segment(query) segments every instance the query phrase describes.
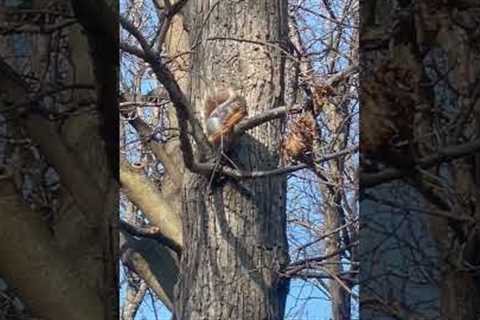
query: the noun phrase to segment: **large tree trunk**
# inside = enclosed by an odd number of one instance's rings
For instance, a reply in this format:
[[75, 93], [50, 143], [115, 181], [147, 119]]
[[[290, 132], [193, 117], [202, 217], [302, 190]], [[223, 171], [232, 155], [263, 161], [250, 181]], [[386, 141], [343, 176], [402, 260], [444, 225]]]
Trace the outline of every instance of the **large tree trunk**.
[[[280, 278], [276, 272], [288, 263], [288, 253], [286, 233], [286, 176], [270, 177], [247, 181], [238, 181], [187, 173], [184, 180], [183, 221], [184, 247], [181, 264], [180, 278], [177, 286], [176, 319], [283, 319], [288, 282]], [[192, 99], [201, 105], [200, 98], [210, 85], [223, 82], [238, 87], [247, 100], [249, 116], [283, 104], [284, 58], [280, 48], [285, 41], [287, 6], [286, 1], [264, 1], [220, 2], [214, 9], [209, 6], [210, 1], [199, 0], [191, 2], [185, 15], [188, 27], [192, 32], [192, 45], [199, 40], [193, 59]], [[275, 168], [279, 163], [278, 147], [281, 135], [281, 121], [277, 120], [257, 128], [248, 133], [234, 145], [228, 155], [239, 168], [246, 170], [265, 170]], [[238, 41], [241, 39], [264, 42], [268, 45]]]

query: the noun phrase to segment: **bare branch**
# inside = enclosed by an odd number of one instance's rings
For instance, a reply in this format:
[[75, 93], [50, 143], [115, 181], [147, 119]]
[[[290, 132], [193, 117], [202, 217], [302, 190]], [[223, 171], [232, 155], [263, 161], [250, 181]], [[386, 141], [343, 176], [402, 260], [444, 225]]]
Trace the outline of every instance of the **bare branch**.
[[435, 154], [416, 161], [412, 167], [404, 170], [393, 168], [389, 168], [377, 173], [372, 174], [366, 173], [360, 173], [360, 184], [361, 188], [368, 188], [400, 178], [414, 174], [416, 172], [415, 167], [426, 169], [438, 164], [460, 158], [474, 153], [480, 151], [480, 139], [460, 145], [449, 146], [441, 149]]
[[[289, 173], [310, 167], [305, 164], [300, 164], [293, 166], [287, 167], [266, 171], [241, 171], [233, 169], [226, 167], [222, 167], [219, 169], [217, 169], [220, 173], [233, 178], [240, 179], [245, 179], [260, 178], [272, 176], [285, 174]], [[321, 158], [316, 160], [317, 163], [322, 163], [358, 151], [358, 146], [354, 146], [341, 151], [326, 155]]]
[[62, 21], [54, 24], [46, 25], [34, 25], [21, 23], [17, 24], [9, 24], [0, 27], [0, 35], [19, 33], [28, 33], [32, 34], [47, 33], [52, 33], [70, 26], [79, 22], [75, 19], [66, 19]]
[[193, 108], [189, 103], [170, 70], [161, 62], [159, 53], [150, 48], [146, 40], [137, 28], [124, 17], [120, 17], [120, 22], [123, 28], [135, 37], [144, 51], [145, 60], [151, 67], [160, 83], [164, 86], [175, 108], [180, 129], [180, 137], [181, 147], [184, 157], [185, 165], [191, 170], [195, 172], [202, 172], [201, 167], [195, 163], [193, 149], [188, 136], [188, 125], [190, 124], [195, 141], [203, 154], [211, 150], [210, 146], [199, 121], [194, 115]]
[[120, 165], [120, 181], [123, 188], [128, 197], [145, 215], [154, 225], [160, 228], [160, 232], [167, 238], [171, 240], [171, 242], [176, 243], [176, 247], [181, 247], [183, 242], [180, 218], [172, 205], [158, 191], [155, 185], [146, 177], [140, 173], [135, 171], [124, 159]]
[[178, 259], [175, 254], [168, 247], [159, 246], [157, 241], [151, 239], [145, 238], [136, 239], [122, 229], [120, 229], [120, 236], [119, 241], [121, 261], [140, 276], [156, 294], [158, 298], [162, 301], [169, 310], [173, 310], [174, 292], [174, 288], [178, 275]]
[[[39, 213], [32, 210], [24, 204], [12, 182], [2, 180], [0, 186], [0, 232], [2, 239], [0, 243], [0, 256], [9, 263], [0, 263], [0, 273], [14, 284], [18, 291], [38, 317], [56, 319], [102, 319], [104, 305], [94, 290], [78, 277], [75, 267], [70, 260], [66, 259], [44, 221]], [[71, 311], [80, 306], [78, 312]], [[37, 276], [43, 274], [48, 276]]]
[[296, 105], [291, 107], [285, 106], [275, 108], [249, 118], [245, 119], [236, 125], [233, 132], [234, 136], [238, 136], [246, 131], [254, 128], [258, 126], [274, 119], [281, 118], [287, 114], [291, 114], [300, 113], [304, 108], [298, 105]]
[[146, 59], [144, 51], [140, 48], [133, 46], [123, 42], [120, 42], [120, 49], [143, 60], [145, 61]]
[[[179, 168], [178, 163], [174, 163], [174, 161], [171, 156], [167, 152], [166, 148], [161, 144], [151, 141], [149, 144], [151, 148], [157, 159], [161, 161], [162, 165], [164, 166], [167, 173], [175, 185], [179, 187], [182, 182], [182, 176], [183, 172]], [[153, 130], [141, 119], [137, 117], [134, 119], [129, 121], [130, 123], [137, 131], [141, 136], [146, 137], [152, 136]]]
[[177, 243], [166, 237], [161, 233], [161, 228], [154, 226], [145, 226], [141, 227], [132, 225], [120, 219], [120, 228], [132, 235], [145, 238], [149, 238], [157, 240], [158, 242], [176, 252], [180, 256], [182, 251], [182, 247], [177, 244]]
[[308, 265], [312, 263], [316, 263], [321, 262], [330, 258], [338, 255], [357, 245], [358, 245], [358, 241], [355, 241], [346, 246], [343, 247], [327, 255], [310, 258], [300, 260], [290, 264], [287, 270], [299, 266], [303, 266], [308, 269]]

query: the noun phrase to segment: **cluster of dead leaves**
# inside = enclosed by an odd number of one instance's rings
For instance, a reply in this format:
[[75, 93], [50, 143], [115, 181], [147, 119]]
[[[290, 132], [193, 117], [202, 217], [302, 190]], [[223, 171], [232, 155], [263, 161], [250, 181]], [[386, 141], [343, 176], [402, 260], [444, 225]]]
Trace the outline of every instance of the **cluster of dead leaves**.
[[315, 120], [311, 114], [307, 114], [298, 118], [289, 125], [286, 137], [282, 143], [281, 148], [283, 158], [287, 161], [298, 161], [306, 163], [311, 163], [312, 159], [313, 143], [316, 130]]
[[318, 81], [316, 84], [312, 86], [313, 108], [312, 112], [304, 115], [298, 118], [291, 123], [288, 128], [287, 134], [281, 146], [282, 157], [286, 161], [297, 161], [309, 164], [313, 163], [313, 144], [316, 132], [316, 124], [315, 117], [319, 115], [325, 105], [331, 102], [328, 100], [335, 95], [335, 89], [329, 85]]

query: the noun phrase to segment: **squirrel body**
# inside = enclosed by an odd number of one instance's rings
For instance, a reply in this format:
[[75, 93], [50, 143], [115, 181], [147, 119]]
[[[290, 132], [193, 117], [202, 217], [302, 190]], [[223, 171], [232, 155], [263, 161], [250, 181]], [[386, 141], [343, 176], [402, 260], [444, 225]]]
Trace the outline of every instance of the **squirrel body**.
[[210, 142], [215, 145], [219, 144], [222, 140], [225, 141], [229, 140], [233, 129], [235, 125], [248, 115], [246, 103], [245, 99], [231, 88], [221, 88], [214, 91], [213, 94], [208, 95], [205, 102], [204, 111], [205, 124], [207, 136]]

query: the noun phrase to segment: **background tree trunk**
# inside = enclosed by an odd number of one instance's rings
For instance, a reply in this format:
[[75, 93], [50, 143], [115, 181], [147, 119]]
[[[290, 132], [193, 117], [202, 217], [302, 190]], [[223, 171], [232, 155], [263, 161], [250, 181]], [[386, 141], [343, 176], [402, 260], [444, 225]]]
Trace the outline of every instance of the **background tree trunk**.
[[[71, 9], [71, 1], [57, 1], [35, 0], [12, 3], [8, 11], [1, 5], [3, 27], [20, 24], [33, 32], [1, 32], [0, 43], [1, 52], [0, 65], [8, 52], [5, 68], [9, 65], [18, 80], [1, 71], [2, 92], [9, 100], [26, 102], [26, 113], [17, 107], [7, 110], [0, 101], [1, 114], [8, 117], [7, 127], [8, 135], [30, 140], [28, 147], [22, 149], [9, 145], [1, 156], [0, 167], [5, 166], [17, 176], [16, 186], [17, 198], [10, 196], [0, 207], [13, 218], [20, 211], [26, 212], [25, 219], [12, 219], [16, 226], [0, 222], [0, 232], [2, 236], [0, 272], [16, 290], [35, 316], [50, 319], [100, 319], [117, 317], [117, 234], [115, 225], [118, 187], [115, 179], [114, 156], [118, 140], [116, 133], [116, 79], [115, 75], [117, 47], [108, 47], [116, 42], [116, 23], [109, 23], [110, 34], [97, 27], [95, 32], [111, 40], [104, 43], [103, 60], [92, 59], [90, 47], [81, 24], [85, 22], [77, 12]], [[110, 6], [115, 7], [115, 2], [95, 1], [95, 10], [84, 1], [83, 6], [91, 15], [102, 16], [102, 21], [112, 21], [113, 14], [108, 10], [98, 10]], [[112, 108], [107, 118], [102, 121], [100, 104]], [[80, 23], [66, 23], [68, 17], [79, 19]], [[63, 25], [50, 32], [43, 32], [53, 25]], [[113, 136], [113, 143], [106, 143], [107, 135]], [[10, 161], [15, 148], [16, 161]], [[95, 74], [99, 63], [102, 70]], [[30, 241], [18, 241], [21, 237]]]
[[[478, 319], [480, 302], [478, 278], [478, 252], [473, 256], [469, 248], [477, 248], [479, 207], [478, 178], [476, 171], [479, 132], [478, 71], [479, 48], [472, 43], [478, 40], [478, 22], [473, 22], [480, 9], [473, 1], [450, 2], [417, 0], [413, 1], [370, 2], [362, 8], [361, 45], [363, 64], [366, 68], [361, 80], [363, 94], [361, 122], [362, 154], [370, 153], [391, 167], [398, 168], [414, 161], [418, 164], [431, 155], [448, 154], [448, 148], [457, 147], [465, 142], [477, 144], [457, 157], [443, 157], [432, 165], [413, 168], [402, 172], [397, 181], [370, 189], [363, 188], [364, 198], [361, 211], [363, 223], [361, 246], [364, 255], [362, 259], [362, 299], [365, 303], [362, 309], [362, 318], [380, 314], [405, 318]], [[391, 139], [409, 143], [403, 153], [386, 158], [390, 150], [398, 150]], [[425, 295], [432, 297], [428, 303], [422, 302]], [[416, 272], [420, 267], [423, 271], [421, 276]]]
[[[344, 191], [343, 176], [345, 164], [345, 160], [340, 159], [329, 162], [329, 170], [328, 181], [320, 186], [324, 200], [325, 230], [325, 234], [332, 234], [326, 239], [325, 252], [326, 257], [332, 255], [332, 257], [326, 261], [326, 268], [332, 277], [329, 281], [328, 287], [332, 302], [332, 320], [346, 320], [351, 318], [351, 297], [349, 292], [352, 288], [352, 283], [341, 279], [341, 275], [344, 270], [344, 252], [338, 253], [343, 247], [351, 244], [347, 231], [338, 232], [339, 229], [346, 224], [343, 200], [346, 196]], [[344, 118], [349, 114], [346, 110], [348, 103], [342, 102], [337, 105], [330, 104], [324, 107], [325, 116], [327, 120], [327, 126], [331, 133], [337, 134], [334, 145], [335, 151], [339, 151], [345, 148], [347, 144], [349, 128], [347, 124], [348, 120]]]

